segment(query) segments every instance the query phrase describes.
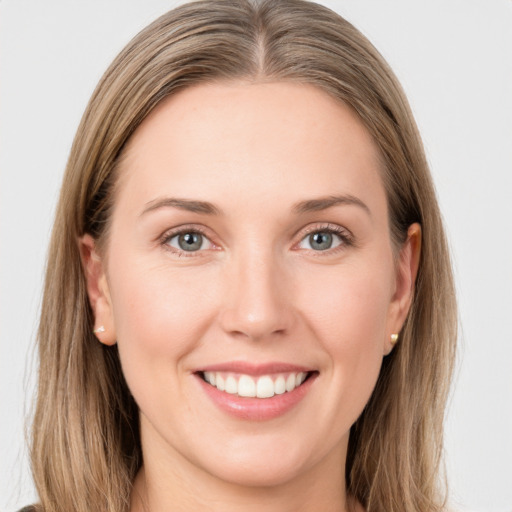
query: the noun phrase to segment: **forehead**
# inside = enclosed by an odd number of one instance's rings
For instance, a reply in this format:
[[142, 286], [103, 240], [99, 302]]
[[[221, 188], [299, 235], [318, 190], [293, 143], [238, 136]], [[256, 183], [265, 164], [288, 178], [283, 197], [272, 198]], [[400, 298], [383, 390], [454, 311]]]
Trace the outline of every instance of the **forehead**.
[[163, 101], [142, 123], [129, 141], [120, 168], [118, 199], [123, 195], [133, 195], [133, 201], [150, 201], [163, 193], [223, 203], [236, 197], [243, 202], [255, 202], [279, 193], [282, 201], [304, 199], [300, 196], [325, 195], [335, 191], [363, 197], [375, 193], [383, 195], [378, 150], [363, 124], [351, 108], [314, 86], [286, 82], [266, 83], [232, 83], [199, 84], [186, 89]]

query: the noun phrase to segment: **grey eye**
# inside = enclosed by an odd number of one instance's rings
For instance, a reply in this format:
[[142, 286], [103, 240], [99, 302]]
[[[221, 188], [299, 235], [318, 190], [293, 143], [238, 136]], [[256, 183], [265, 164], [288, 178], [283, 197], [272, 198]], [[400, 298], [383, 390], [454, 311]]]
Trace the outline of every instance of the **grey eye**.
[[307, 249], [317, 251], [325, 251], [341, 245], [343, 241], [341, 236], [335, 233], [328, 231], [316, 231], [306, 236], [301, 242], [299, 246], [303, 249]]
[[309, 235], [309, 243], [312, 249], [321, 251], [331, 248], [333, 241], [333, 237], [331, 233], [325, 232], [317, 232]]
[[205, 237], [201, 233], [191, 231], [189, 232], [180, 233], [171, 237], [167, 243], [172, 247], [187, 252], [193, 252], [210, 248], [212, 243]]

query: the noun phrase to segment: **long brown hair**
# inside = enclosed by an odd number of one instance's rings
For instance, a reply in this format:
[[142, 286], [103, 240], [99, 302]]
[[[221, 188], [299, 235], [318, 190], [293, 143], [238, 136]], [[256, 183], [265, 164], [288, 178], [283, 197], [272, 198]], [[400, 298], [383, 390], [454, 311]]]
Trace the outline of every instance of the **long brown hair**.
[[354, 108], [379, 148], [388, 201], [392, 239], [397, 247], [405, 238], [408, 226], [416, 221], [422, 225], [422, 251], [413, 304], [395, 349], [386, 357], [373, 395], [351, 431], [346, 469], [346, 490], [370, 511], [441, 511], [446, 500], [439, 479], [442, 448], [444, 409], [455, 355], [456, 310], [450, 261], [435, 193], [418, 132], [406, 99], [393, 73], [370, 42], [348, 22], [325, 7], [299, 0], [208, 0], [186, 4], [162, 16], [135, 37], [109, 67], [90, 100], [74, 140], [63, 183], [50, 246], [38, 340], [40, 364], [37, 404], [33, 425], [32, 468], [43, 511], [48, 512], [127, 511], [133, 479], [142, 463], [137, 407], [124, 381], [116, 348], [99, 344], [92, 332], [93, 320], [76, 240], [88, 232], [100, 243], [107, 238], [117, 167], [124, 146], [145, 117], [164, 98], [192, 84], [241, 78], [257, 81], [288, 81], [311, 84]]

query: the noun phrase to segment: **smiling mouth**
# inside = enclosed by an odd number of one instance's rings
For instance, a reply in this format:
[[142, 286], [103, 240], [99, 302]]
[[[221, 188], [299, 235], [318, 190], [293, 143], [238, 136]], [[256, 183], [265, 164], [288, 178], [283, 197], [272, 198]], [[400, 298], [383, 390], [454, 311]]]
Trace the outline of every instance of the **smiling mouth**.
[[206, 371], [198, 373], [204, 381], [220, 391], [241, 397], [252, 398], [270, 398], [276, 395], [282, 395], [290, 392], [301, 386], [305, 382], [309, 379], [314, 372], [290, 372], [273, 375], [263, 375], [256, 377], [245, 374], [238, 374], [216, 371]]

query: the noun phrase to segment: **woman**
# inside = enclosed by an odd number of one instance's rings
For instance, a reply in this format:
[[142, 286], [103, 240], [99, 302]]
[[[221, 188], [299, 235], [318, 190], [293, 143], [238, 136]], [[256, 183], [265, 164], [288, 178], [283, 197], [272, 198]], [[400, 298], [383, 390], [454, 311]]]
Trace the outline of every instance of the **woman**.
[[347, 22], [324, 7], [294, 0], [277, 2], [211, 1], [188, 4], [166, 14], [140, 33], [114, 61], [95, 91], [76, 135], [64, 180], [51, 244], [39, 335], [41, 368], [32, 449], [33, 472], [43, 510], [233, 510], [443, 510], [445, 499], [438, 480], [442, 441], [442, 418], [453, 361], [456, 333], [454, 293], [448, 253], [434, 191], [415, 124], [397, 80], [371, 44]]

